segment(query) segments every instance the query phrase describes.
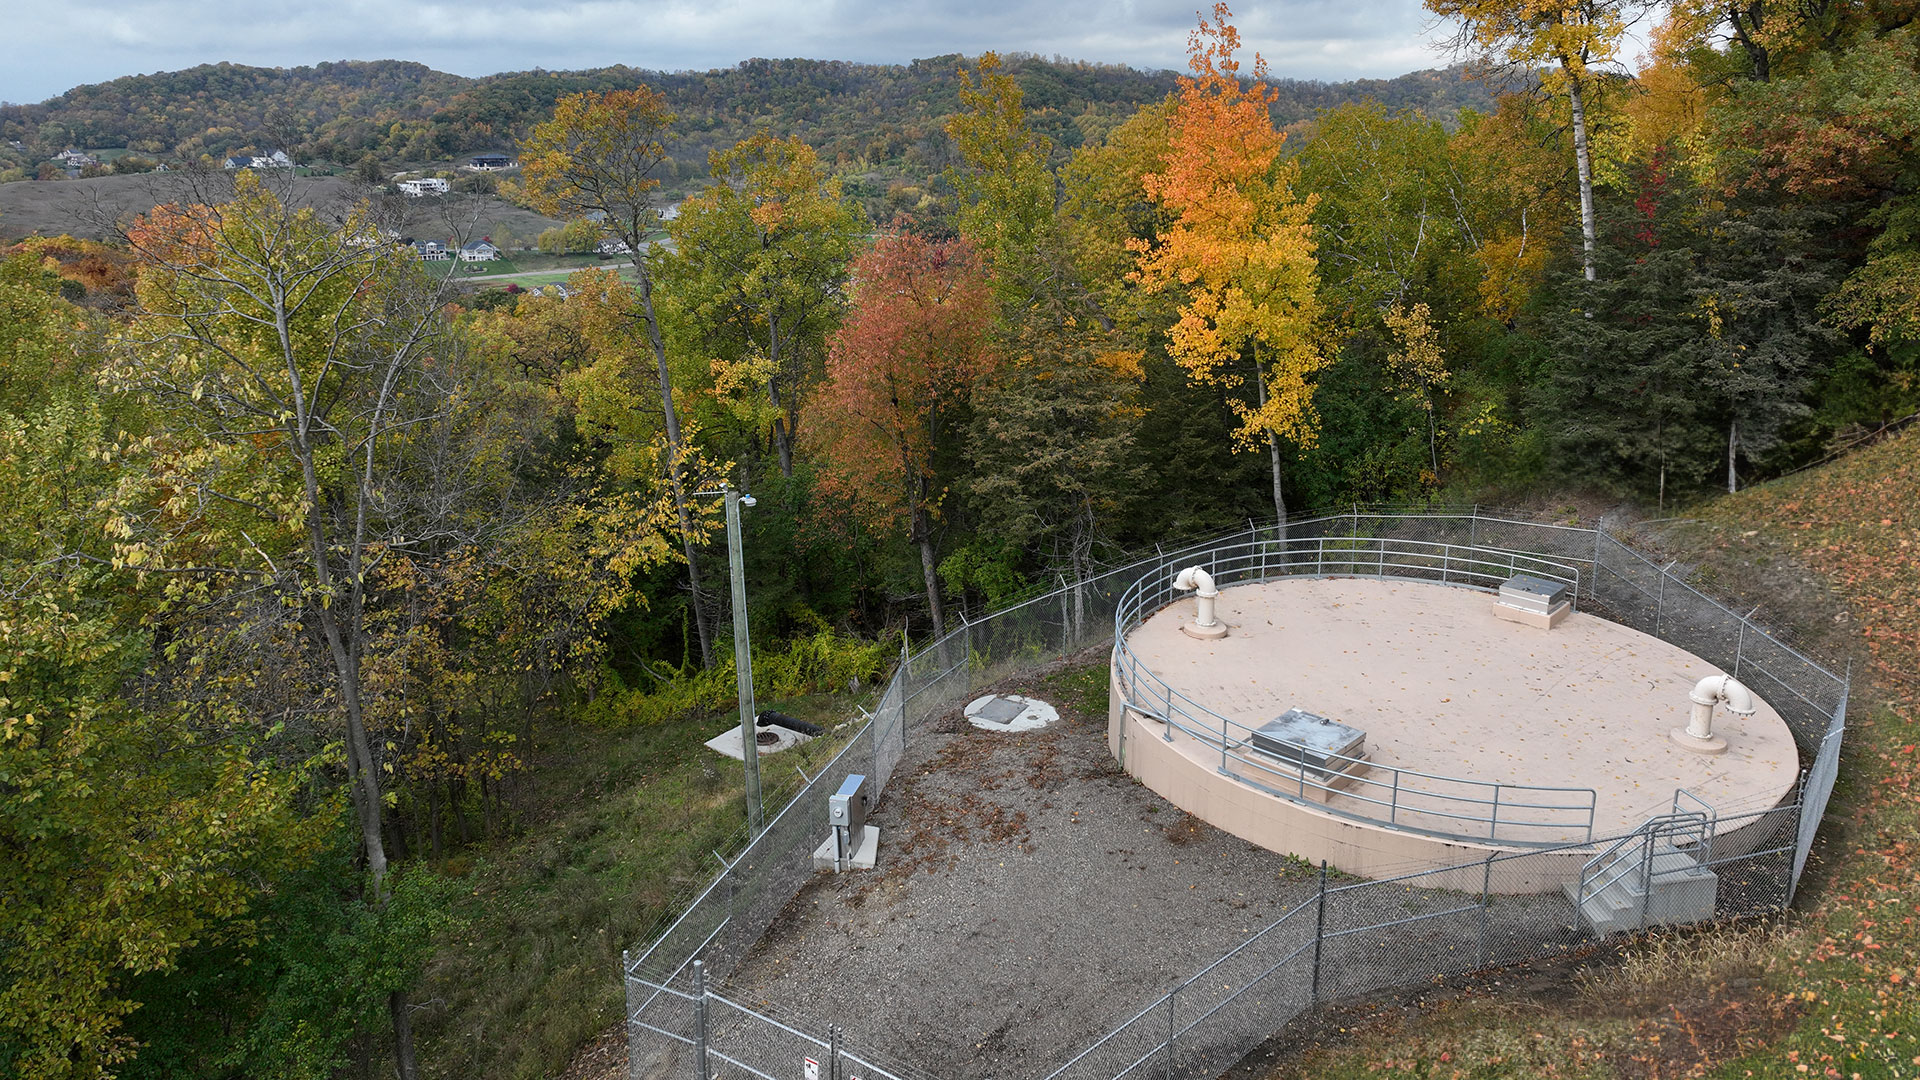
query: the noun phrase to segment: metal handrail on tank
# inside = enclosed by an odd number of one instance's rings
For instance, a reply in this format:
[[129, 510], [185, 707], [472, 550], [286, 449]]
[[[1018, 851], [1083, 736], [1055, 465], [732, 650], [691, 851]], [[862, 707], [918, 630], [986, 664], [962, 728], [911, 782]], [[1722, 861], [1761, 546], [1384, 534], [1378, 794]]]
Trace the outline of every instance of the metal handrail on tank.
[[[1168, 742], [1176, 729], [1221, 751], [1221, 775], [1333, 815], [1445, 839], [1539, 847], [1592, 840], [1596, 795], [1593, 789], [1477, 781], [1385, 765], [1362, 758], [1314, 752], [1328, 761], [1325, 770], [1268, 765], [1271, 755], [1252, 743], [1253, 728], [1218, 713], [1168, 684], [1141, 661], [1127, 642], [1129, 633], [1178, 597], [1172, 584], [1173, 564], [1164, 563], [1129, 586], [1116, 604], [1114, 656], [1125, 706], [1164, 724]], [[1203, 565], [1220, 587], [1291, 577], [1360, 577], [1405, 578], [1490, 591], [1518, 573], [1560, 582], [1577, 597], [1581, 578], [1576, 566], [1506, 549], [1387, 538], [1312, 537], [1260, 540], [1219, 546], [1197, 556], [1182, 553], [1181, 563]], [[1237, 765], [1266, 775], [1255, 779], [1232, 771]]]

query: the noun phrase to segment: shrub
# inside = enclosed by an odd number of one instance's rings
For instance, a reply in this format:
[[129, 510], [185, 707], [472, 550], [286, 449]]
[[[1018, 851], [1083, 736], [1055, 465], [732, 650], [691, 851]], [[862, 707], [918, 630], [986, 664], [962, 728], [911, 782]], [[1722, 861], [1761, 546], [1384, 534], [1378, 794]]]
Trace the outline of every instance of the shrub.
[[[844, 691], [855, 678], [868, 685], [881, 679], [898, 653], [898, 640], [888, 636], [872, 642], [822, 629], [809, 636], [794, 639], [777, 651], [756, 655], [754, 669], [757, 699], [769, 701], [815, 693]], [[647, 688], [628, 688], [609, 671], [604, 690], [584, 711], [588, 722], [614, 729], [658, 724], [680, 719], [720, 714], [737, 706], [737, 686], [730, 648], [723, 660], [710, 669], [687, 668]]]

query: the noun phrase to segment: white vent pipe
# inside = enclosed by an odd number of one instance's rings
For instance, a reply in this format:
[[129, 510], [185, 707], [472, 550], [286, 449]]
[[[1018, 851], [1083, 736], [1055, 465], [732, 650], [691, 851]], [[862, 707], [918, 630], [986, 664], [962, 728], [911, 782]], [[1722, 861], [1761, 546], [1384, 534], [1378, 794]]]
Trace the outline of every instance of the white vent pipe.
[[1714, 705], [1723, 703], [1729, 712], [1741, 716], [1752, 716], [1758, 708], [1748, 688], [1729, 675], [1714, 675], [1701, 679], [1689, 694], [1693, 710], [1685, 733], [1693, 738], [1704, 741], [1712, 739], [1712, 716]]
[[1173, 580], [1175, 589], [1196, 591], [1196, 626], [1203, 629], [1210, 629], [1216, 626], [1215, 605], [1218, 592], [1212, 577], [1204, 568], [1196, 565], [1180, 570]]

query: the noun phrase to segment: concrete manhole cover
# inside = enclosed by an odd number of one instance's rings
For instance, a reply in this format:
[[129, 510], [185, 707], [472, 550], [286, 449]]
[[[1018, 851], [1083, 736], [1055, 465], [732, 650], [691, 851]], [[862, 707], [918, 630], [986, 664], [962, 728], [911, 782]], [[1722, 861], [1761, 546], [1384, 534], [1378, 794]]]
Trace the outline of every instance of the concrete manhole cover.
[[1060, 718], [1057, 710], [1045, 702], [1020, 695], [988, 695], [976, 699], [967, 705], [964, 712], [972, 725], [983, 730], [1006, 732], [1034, 730], [1050, 725]]
[[[812, 737], [783, 727], [757, 725], [754, 740], [760, 756], [778, 753], [810, 740]], [[705, 745], [718, 753], [736, 760], [744, 760], [744, 752], [740, 729], [737, 724], [729, 727], [719, 735], [707, 741]]]

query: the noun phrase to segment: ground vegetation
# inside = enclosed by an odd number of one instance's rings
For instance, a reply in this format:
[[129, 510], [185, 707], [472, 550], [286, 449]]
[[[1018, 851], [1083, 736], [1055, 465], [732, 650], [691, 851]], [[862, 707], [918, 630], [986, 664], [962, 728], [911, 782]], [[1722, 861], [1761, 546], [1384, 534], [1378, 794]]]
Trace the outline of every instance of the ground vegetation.
[[[404, 201], [359, 179], [201, 169], [23, 187], [154, 184], [151, 200], [112, 207], [91, 239], [33, 237], [0, 253], [0, 875], [0, 1065], [18, 1076], [545, 1076], [619, 1015], [610, 960], [706, 875], [745, 819], [736, 774], [698, 744], [736, 720], [720, 485], [753, 493], [741, 553], [760, 696], [840, 724], [909, 645], [995, 605], [1167, 542], [1295, 509], [1376, 501], [1540, 499], [1561, 491], [1709, 522], [1685, 550], [1718, 573], [1787, 560], [1818, 570], [1845, 605], [1821, 624], [1872, 664], [1834, 853], [1807, 889], [1808, 913], [1730, 957], [1671, 1021], [1582, 1032], [1579, 1011], [1539, 1019], [1524, 1041], [1469, 1001], [1436, 1010], [1481, 1034], [1412, 1026], [1390, 1057], [1419, 1069], [1620, 1074], [1695, 1033], [1700, 1049], [1650, 1068], [1897, 1074], [1912, 1060], [1911, 819], [1913, 436], [1897, 432], [1920, 408], [1915, 316], [1914, 26], [1900, 4], [1674, 6], [1641, 73], [1603, 68], [1618, 11], [1593, 6], [1578, 27], [1492, 0], [1469, 11], [1482, 45], [1548, 74], [1466, 93], [1427, 76], [1372, 87], [1378, 98], [1259, 77], [1224, 6], [1196, 24], [1187, 77], [991, 54], [883, 68], [783, 60], [667, 77], [626, 70], [460, 80], [408, 65], [332, 65], [286, 73], [227, 67], [123, 81], [0, 113], [9, 138], [217, 151], [248, 144], [290, 93], [301, 138], [373, 179], [385, 160], [507, 149], [522, 163], [495, 191]], [[453, 241], [500, 232], [582, 254], [514, 252], [537, 276], [476, 292], [465, 264], [416, 257], [424, 206]], [[1326, 1069], [1384, 1068], [1385, 1043], [1329, 1052]], [[477, 223], [460, 209], [512, 200], [553, 212]]]

